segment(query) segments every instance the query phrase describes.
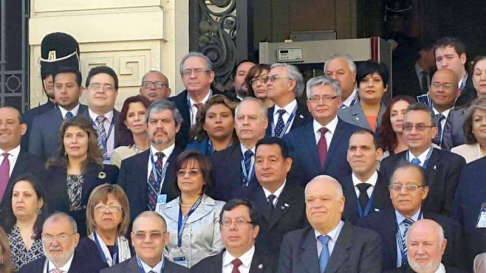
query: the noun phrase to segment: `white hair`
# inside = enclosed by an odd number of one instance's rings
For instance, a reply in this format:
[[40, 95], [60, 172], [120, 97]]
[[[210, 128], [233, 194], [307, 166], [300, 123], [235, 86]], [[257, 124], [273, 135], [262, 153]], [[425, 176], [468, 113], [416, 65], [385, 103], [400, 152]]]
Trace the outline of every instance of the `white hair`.
[[324, 71], [325, 73], [328, 63], [329, 62], [335, 59], [341, 58], [345, 60], [348, 64], [349, 68], [352, 72], [356, 72], [357, 68], [356, 65], [350, 56], [347, 54], [337, 53], [339, 54], [334, 54], [329, 57], [325, 62], [324, 67]]
[[305, 196], [307, 196], [307, 194], [308, 188], [310, 184], [317, 181], [321, 181], [325, 183], [329, 183], [335, 188], [337, 195], [336, 197], [339, 198], [343, 197], [343, 190], [341, 184], [334, 178], [328, 175], [319, 175], [315, 177], [310, 181], [307, 184], [305, 188]]
[[296, 98], [299, 98], [303, 93], [305, 86], [303, 76], [300, 72], [296, 66], [290, 64], [284, 63], [276, 63], [271, 65], [270, 69], [272, 69], [278, 67], [286, 67], [288, 72], [288, 75], [289, 79], [294, 80], [296, 81], [296, 85], [294, 89], [294, 93]]

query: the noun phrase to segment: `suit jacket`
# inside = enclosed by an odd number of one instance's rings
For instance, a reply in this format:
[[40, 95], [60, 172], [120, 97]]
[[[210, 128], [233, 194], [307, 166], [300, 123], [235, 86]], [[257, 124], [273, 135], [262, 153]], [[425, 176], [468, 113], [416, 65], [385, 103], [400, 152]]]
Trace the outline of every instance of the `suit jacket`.
[[[358, 209], [359, 203], [358, 197], [356, 193], [354, 184], [352, 178], [352, 173], [344, 178], [339, 180], [343, 188], [343, 193], [346, 199], [343, 215], [346, 220], [347, 221], [355, 225], [360, 218], [360, 216]], [[373, 198], [369, 213], [374, 213], [392, 207], [388, 186], [387, 182], [383, 179], [382, 175], [378, 173], [378, 179], [376, 183], [372, 194]]]
[[[415, 272], [408, 264], [403, 266], [402, 267], [391, 270], [385, 271], [385, 273], [415, 273]], [[445, 266], [446, 273], [465, 273], [468, 272], [460, 269], [458, 269], [453, 267]]]
[[486, 174], [486, 157], [484, 157], [466, 165], [462, 171], [459, 184], [454, 202], [454, 218], [457, 219], [464, 229], [468, 253], [468, 261], [471, 266], [475, 256], [480, 253], [486, 252], [486, 229], [480, 228], [476, 228], [479, 214], [481, 210], [482, 206], [486, 199], [486, 188], [484, 185]]
[[463, 107], [469, 105], [477, 96], [477, 92], [474, 88], [472, 80], [473, 75], [469, 73], [467, 80], [466, 79], [466, 84], [460, 95], [456, 101], [455, 106], [459, 107]]
[[[453, 202], [457, 187], [461, 170], [465, 164], [465, 160], [462, 157], [447, 151], [444, 151], [434, 148], [426, 169], [425, 168], [427, 186], [429, 186], [429, 192], [427, 197], [423, 203], [424, 210], [449, 216], [452, 214], [453, 206]], [[398, 165], [406, 161], [406, 155], [408, 150], [386, 158], [381, 163], [380, 171], [381, 171], [386, 181], [389, 181], [393, 171]]]
[[446, 120], [442, 138], [441, 145], [442, 150], [450, 151], [452, 148], [466, 143], [466, 139], [464, 135], [463, 127], [465, 119], [467, 114], [468, 108], [458, 108], [460, 109], [453, 108], [449, 113]]
[[[136, 216], [142, 212], [148, 210], [147, 204], [148, 202], [148, 194], [147, 190], [148, 184], [148, 165], [150, 154], [150, 147], [148, 150], [123, 160], [121, 165], [120, 172], [117, 182], [125, 191], [127, 195], [130, 207], [130, 213], [131, 219], [135, 219]], [[171, 201], [177, 196], [173, 189], [176, 178], [176, 163], [178, 155], [182, 152], [182, 149], [176, 146], [167, 161], [168, 165], [161, 192], [163, 194], [167, 194], [167, 202]]]
[[257, 184], [243, 189], [234, 197], [244, 199], [249, 199], [254, 205], [254, 207], [259, 214], [260, 228], [255, 244], [258, 249], [260, 249], [265, 256], [272, 255], [277, 261], [280, 250], [280, 246], [284, 235], [291, 231], [303, 228], [309, 226], [306, 216], [304, 192], [303, 188], [296, 186], [291, 182], [287, 181], [277, 201], [273, 213], [271, 213], [265, 194], [261, 185]]
[[[226, 250], [222, 250], [218, 255], [208, 257], [204, 259], [193, 267], [191, 270], [192, 273], [218, 273], [222, 272], [223, 262], [223, 255]], [[262, 255], [260, 251], [256, 249], [251, 263], [249, 273], [272, 273], [276, 272], [275, 267], [276, 261], [271, 257], [266, 257]]]
[[[243, 155], [241, 151], [241, 145], [238, 144], [213, 154], [210, 158], [213, 167], [212, 168], [211, 175], [214, 183], [212, 191], [210, 192], [210, 196], [217, 200], [227, 201], [234, 197], [235, 193], [244, 187], [243, 178], [244, 180], [243, 172], [241, 166], [241, 160], [243, 159]], [[256, 176], [253, 174], [249, 184], [257, 183]]]
[[[381, 272], [382, 258], [382, 249], [380, 237], [373, 231], [354, 226], [346, 221], [337, 240], [324, 273], [350, 272], [361, 273], [377, 273]], [[319, 261], [315, 234], [313, 228], [310, 227], [299, 230], [293, 231], [285, 235], [281, 248], [278, 270], [277, 272], [282, 273], [292, 272], [299, 273], [312, 273], [319, 272]]]
[[471, 162], [481, 158], [481, 149], [479, 143], [474, 143], [476, 144], [465, 144], [452, 148], [451, 151], [452, 152], [461, 156], [465, 159], [467, 164]]
[[45, 186], [47, 202], [50, 211], [61, 211], [70, 214], [76, 221], [78, 225], [78, 231], [82, 237], [86, 236], [86, 206], [90, 195], [94, 188], [105, 183], [115, 184], [118, 174], [118, 168], [113, 165], [104, 165], [103, 170], [98, 170], [91, 167], [83, 174], [84, 181], [82, 185], [82, 196], [81, 201], [82, 209], [77, 211], [69, 211], [70, 204], [67, 185], [67, 169], [60, 167], [55, 167], [47, 170], [46, 175], [45, 184], [49, 184]]
[[38, 106], [27, 111], [23, 114], [24, 116], [24, 120], [27, 125], [27, 130], [21, 140], [21, 148], [26, 151], [28, 150], [29, 137], [33, 122], [34, 117], [45, 113], [49, 111], [50, 110], [55, 108], [55, 103], [48, 99], [46, 103]]
[[[422, 91], [419, 78], [416, 72], [415, 67], [416, 61], [412, 62], [408, 62], [404, 64], [398, 64], [398, 66], [394, 66], [393, 77], [393, 96], [403, 95], [407, 95], [415, 98], [420, 95], [425, 94]], [[429, 73], [431, 80], [432, 78], [432, 73]]]
[[[75, 250], [73, 259], [70, 267], [68, 273], [84, 273], [99, 272], [103, 267], [99, 267], [99, 263], [91, 263], [88, 257], [87, 257], [82, 253]], [[44, 273], [44, 267], [46, 260], [45, 256], [42, 258], [38, 259], [29, 263], [25, 265], [20, 268], [19, 273]], [[54, 268], [48, 268], [51, 270]]]
[[[357, 103], [352, 106], [345, 108], [340, 109], [338, 112], [338, 117], [343, 120], [343, 121], [353, 125], [371, 130], [371, 128], [361, 107], [360, 103]], [[386, 106], [382, 103], [378, 114], [377, 121], [375, 131], [377, 131], [381, 123], [382, 117], [386, 110]]]
[[320, 166], [320, 162], [313, 127], [313, 122], [306, 124], [284, 136], [284, 139], [288, 145], [291, 157], [293, 162], [289, 177], [295, 180], [299, 186], [304, 186], [312, 179], [316, 176], [322, 174], [326, 174], [338, 179], [346, 176], [351, 173], [351, 169], [346, 159], [350, 136], [360, 128], [347, 123], [339, 119], [329, 147], [326, 159], [323, 167]]
[[[297, 102], [297, 108], [296, 113], [292, 121], [292, 125], [289, 131], [289, 132], [299, 127], [312, 121], [312, 117], [310, 113], [305, 106]], [[274, 127], [277, 123], [276, 119], [274, 122], [274, 116], [275, 106], [270, 107], [267, 114], [269, 124], [267, 127], [266, 132], [266, 136], [271, 136], [272, 134], [272, 123]]]
[[[120, 119], [120, 112], [115, 109], [113, 109], [113, 119], [114, 127], [112, 131], [112, 132], [114, 135], [114, 149], [120, 146], [120, 142], [118, 133], [119, 131], [119, 124], [118, 120]], [[88, 108], [86, 108], [80, 115], [88, 119], [88, 121], [91, 121], [91, 117], [90, 119]]]
[[[33, 154], [46, 161], [48, 158], [58, 156], [59, 145], [60, 143], [59, 130], [61, 125], [64, 120], [59, 108], [54, 108], [47, 112], [34, 118], [32, 128], [30, 135], [31, 137], [29, 143], [29, 153]], [[84, 105], [80, 104], [77, 114], [83, 113], [88, 108]]]
[[[136, 256], [133, 256], [132, 258], [119, 264], [117, 264], [111, 267], [103, 269], [98, 272], [103, 273], [139, 273], [140, 269], [138, 265]], [[189, 273], [190, 271], [189, 269], [180, 265], [174, 263], [170, 261], [166, 258], [164, 258], [164, 266], [163, 273]]]
[[[382, 241], [383, 248], [387, 250], [383, 252], [383, 270], [395, 269], [397, 264], [397, 241], [396, 236], [397, 232], [396, 217], [394, 208], [369, 215], [358, 222], [358, 225], [364, 228], [370, 229], [380, 234]], [[447, 243], [446, 250], [445, 250], [442, 261], [446, 265], [462, 268], [466, 268], [463, 233], [461, 227], [457, 221], [451, 218], [443, 216], [439, 214], [423, 211], [423, 219], [429, 219], [433, 220], [443, 227]]]

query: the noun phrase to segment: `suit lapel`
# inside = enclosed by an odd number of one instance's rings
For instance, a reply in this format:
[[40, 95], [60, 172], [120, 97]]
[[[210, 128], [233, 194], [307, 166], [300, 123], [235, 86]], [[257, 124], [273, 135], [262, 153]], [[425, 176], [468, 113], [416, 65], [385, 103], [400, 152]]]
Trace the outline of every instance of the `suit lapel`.
[[363, 127], [367, 129], [371, 130], [363, 111], [360, 105], [359, 100], [355, 105], [351, 106], [350, 113], [351, 111], [351, 117], [356, 125], [360, 127]]
[[349, 256], [349, 250], [352, 246], [353, 235], [354, 237], [353, 230], [351, 224], [345, 222], [337, 240], [327, 266], [325, 270], [326, 273], [336, 272], [342, 264]]
[[387, 206], [390, 202], [388, 186], [386, 182], [380, 173], [378, 173], [378, 178], [375, 187], [373, 191], [373, 204], [372, 209], [376, 211], [375, 209], [377, 208], [382, 210], [387, 207]]
[[293, 201], [294, 197], [292, 195], [292, 191], [291, 193], [288, 184], [286, 184], [283, 189], [277, 201], [276, 205], [272, 214], [270, 223], [269, 228], [270, 229], [290, 210], [292, 205], [293, 205]]
[[305, 106], [299, 103], [297, 103], [297, 110], [295, 115], [294, 120], [292, 124], [291, 129], [292, 130], [301, 126], [304, 125], [305, 120], [307, 115]]
[[211, 198], [208, 196], [204, 194], [202, 198], [200, 206], [195, 210], [191, 216], [187, 221], [187, 223], [192, 223], [199, 220], [210, 213], [214, 209], [215, 205], [215, 201]]
[[255, 250], [255, 252], [252, 258], [252, 262], [251, 263], [249, 272], [252, 273], [254, 273], [263, 272], [264, 268], [265, 268], [266, 264], [264, 264], [264, 260], [262, 255], [257, 251], [259, 250]]
[[[323, 173], [325, 173], [327, 168], [331, 161], [331, 159], [333, 155], [339, 146], [339, 145], [343, 138], [342, 136], [344, 132], [342, 127], [343, 125], [343, 121], [339, 119], [338, 118], [338, 122], [334, 133], [333, 134], [331, 142], [329, 146], [329, 150], [328, 151], [323, 169]], [[316, 161], [319, 162], [319, 161], [320, 160]]]
[[301, 255], [302, 263], [304, 264], [306, 268], [308, 273], [312, 273], [319, 272], [319, 260], [315, 258], [318, 257], [317, 248], [317, 243], [314, 235], [314, 230], [311, 228], [307, 228], [307, 233], [300, 247], [304, 250], [303, 251]]
[[[135, 183], [131, 183], [131, 180], [126, 182], [132, 185], [132, 186], [126, 188], [133, 188], [131, 189], [140, 192], [140, 198], [139, 200], [142, 210], [145, 210], [148, 200], [147, 201], [148, 196], [147, 187], [148, 167], [148, 163], [150, 159], [150, 148], [146, 151], [142, 152], [140, 157], [138, 157], [138, 162], [132, 167], [134, 172], [133, 172], [132, 176], [128, 176], [132, 179], [139, 179], [145, 181], [141, 187], [136, 185]], [[136, 172], [138, 168], [140, 168], [140, 172]], [[137, 177], [140, 175], [140, 178]]]
[[440, 168], [439, 164], [440, 156], [439, 151], [433, 148], [430, 149], [434, 149], [427, 163], [426, 170], [425, 170], [427, 178], [427, 183], [429, 187], [429, 189], [432, 188], [433, 184], [434, 184], [435, 180], [436, 173], [438, 168]]
[[[21, 150], [17, 159], [14, 167], [10, 176], [9, 181], [7, 187], [13, 183], [16, 178], [17, 177], [22, 174], [26, 172], [28, 165], [29, 158], [29, 154], [26, 152]], [[8, 190], [5, 191], [8, 192]]]
[[254, 200], [255, 206], [257, 211], [260, 211], [269, 224], [271, 220], [271, 219], [269, 207], [267, 200], [262, 187], [258, 186], [254, 193]]
[[127, 268], [126, 266], [127, 272], [140, 272], [139, 266], [138, 265], [136, 256], [133, 256], [128, 263]]
[[358, 200], [352, 179], [352, 175], [350, 175], [345, 178], [342, 181], [344, 196], [346, 196], [346, 205], [349, 209], [347, 211], [350, 219], [348, 220], [354, 219], [359, 220], [360, 218], [358, 211]]
[[272, 106], [272, 107], [268, 109], [267, 115], [268, 121], [268, 125], [266, 129], [266, 134], [267, 136], [271, 136], [272, 132], [273, 119], [275, 106]]
[[321, 171], [320, 161], [317, 148], [315, 135], [314, 132], [313, 128], [313, 124], [311, 121], [309, 124], [305, 125], [306, 127], [304, 131], [303, 130], [303, 135], [301, 139], [305, 142], [305, 146], [307, 149], [307, 153], [304, 153], [310, 156], [310, 160], [308, 161], [313, 163], [314, 165], [313, 169], [318, 170], [317, 173]]

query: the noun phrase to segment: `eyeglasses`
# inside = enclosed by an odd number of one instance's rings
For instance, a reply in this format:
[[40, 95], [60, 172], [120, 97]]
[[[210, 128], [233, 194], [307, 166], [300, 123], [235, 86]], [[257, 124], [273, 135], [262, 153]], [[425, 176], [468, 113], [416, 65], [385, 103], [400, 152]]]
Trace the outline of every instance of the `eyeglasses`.
[[179, 177], [183, 177], [187, 175], [186, 174], [190, 176], [190, 177], [194, 177], [198, 175], [199, 175], [200, 171], [194, 170], [187, 171], [181, 170], [180, 169], [177, 173], [178, 178]]
[[247, 220], [243, 218], [240, 218], [233, 220], [229, 218], [225, 218], [221, 223], [222, 226], [225, 227], [230, 227], [233, 223], [238, 227], [242, 227], [248, 224], [252, 224], [252, 222]]
[[163, 232], [152, 232], [148, 233], [144, 232], [136, 232], [132, 234], [134, 234], [134, 238], [139, 241], [143, 241], [146, 240], [147, 236], [148, 236], [151, 241], [154, 241], [159, 240], [163, 237], [161, 236], [167, 232], [165, 231]]
[[265, 84], [269, 81], [269, 77], [267, 76], [263, 76], [265, 77], [255, 78], [251, 79], [250, 84], [253, 85], [260, 81], [261, 82], [264, 84]]
[[149, 89], [147, 88], [152, 88], [154, 86], [159, 89], [165, 86], [167, 86], [167, 84], [163, 82], [159, 81], [154, 82], [148, 81], [144, 81], [142, 84], [143, 87]]
[[110, 92], [115, 90], [115, 88], [110, 84], [104, 84], [102, 85], [98, 83], [94, 83], [89, 85], [89, 89], [90, 89], [97, 92], [101, 90], [105, 91], [106, 92]]
[[390, 190], [398, 192], [401, 192], [403, 187], [404, 189], [405, 187], [405, 191], [408, 192], [413, 192], [417, 190], [419, 188], [424, 186], [420, 186], [412, 184], [403, 185], [401, 184], [392, 184], [388, 186]]
[[329, 102], [336, 98], [340, 97], [339, 96], [335, 96], [326, 95], [322, 96], [313, 96], [307, 99], [310, 101], [314, 103], [317, 103], [321, 101], [322, 100], [324, 102]]
[[445, 90], [451, 90], [453, 87], [454, 86], [450, 83], [446, 83], [442, 84], [439, 82], [431, 82], [433, 83], [431, 85], [435, 88], [441, 88], [439, 87], [443, 86]]
[[63, 234], [55, 236], [49, 235], [42, 235], [41, 240], [46, 243], [51, 243], [55, 240], [57, 240], [57, 242], [62, 243], [66, 242], [69, 238], [78, 233], [74, 233], [70, 235]]
[[272, 75], [271, 77], [270, 75], [268, 80], [273, 83], [277, 80], [282, 79], [290, 79], [290, 80], [292, 79], [288, 77], [284, 77], [277, 75]]
[[122, 211], [122, 207], [118, 206], [108, 206], [101, 205], [94, 207], [94, 211], [97, 212], [105, 212], [107, 211], [111, 213], [114, 213]]
[[182, 72], [182, 75], [185, 77], [189, 77], [193, 75], [193, 74], [197, 77], [203, 74], [204, 73], [208, 73], [209, 71], [210, 70], [198, 69], [190, 70], [192, 69], [187, 69]]
[[436, 126], [428, 126], [424, 124], [415, 124], [417, 125], [411, 124], [405, 124], [403, 127], [404, 130], [409, 132], [413, 130], [414, 126], [417, 131], [421, 132], [425, 131], [426, 128], [431, 128]]

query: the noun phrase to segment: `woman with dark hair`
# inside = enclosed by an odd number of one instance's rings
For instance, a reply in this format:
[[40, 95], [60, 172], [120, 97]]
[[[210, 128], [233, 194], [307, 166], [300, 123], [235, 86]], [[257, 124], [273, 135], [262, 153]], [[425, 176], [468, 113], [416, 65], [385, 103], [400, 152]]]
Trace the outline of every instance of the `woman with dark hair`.
[[387, 107], [383, 104], [382, 99], [388, 87], [389, 71], [386, 65], [372, 60], [364, 61], [358, 68], [357, 73], [358, 92], [359, 96], [359, 102], [350, 107], [344, 108], [338, 111], [339, 118], [348, 123], [376, 132], [381, 123], [382, 117]]
[[219, 218], [220, 212], [225, 202], [214, 200], [206, 194], [212, 183], [210, 176], [211, 168], [211, 164], [208, 158], [204, 155], [196, 151], [185, 151], [179, 155], [176, 166], [177, 174], [177, 178], [174, 184], [174, 189], [179, 193], [179, 197], [166, 204], [157, 207], [156, 211], [163, 216], [167, 223], [167, 230], [172, 235], [166, 245], [164, 253], [170, 260], [190, 268], [205, 257], [218, 254], [224, 248], [220, 233]]
[[474, 60], [473, 73], [472, 79], [473, 85], [477, 93], [477, 97], [486, 95], [486, 56], [479, 55], [481, 56], [476, 56]]
[[383, 158], [393, 155], [408, 149], [407, 145], [403, 136], [403, 117], [408, 106], [417, 102], [415, 99], [409, 96], [400, 95], [393, 98], [384, 112], [382, 120], [378, 130], [378, 138], [380, 147], [384, 150]]
[[118, 129], [117, 134], [120, 138], [119, 142], [120, 146], [113, 151], [111, 162], [114, 165], [120, 167], [122, 160], [144, 151], [148, 149], [150, 145], [149, 139], [147, 133], [147, 129], [145, 115], [146, 110], [150, 104], [150, 101], [146, 98], [140, 95], [137, 95], [127, 98], [124, 102], [118, 122]]
[[192, 138], [194, 141], [187, 145], [186, 150], [196, 150], [208, 156], [212, 155], [213, 153], [227, 148], [238, 142], [238, 139], [235, 133], [234, 126], [234, 116], [236, 104], [232, 102], [222, 95], [214, 95], [203, 105], [199, 111], [196, 123], [191, 132]]
[[28, 263], [44, 256], [43, 248], [41, 238], [43, 222], [48, 214], [47, 210], [46, 195], [43, 187], [37, 178], [29, 174], [25, 174], [18, 177], [13, 184], [6, 196], [12, 204], [6, 212], [5, 229], [8, 235], [8, 239], [13, 259], [13, 265], [18, 269]]
[[247, 84], [248, 88], [248, 92], [249, 96], [255, 97], [259, 99], [264, 103], [267, 108], [271, 108], [274, 104], [273, 101], [268, 98], [267, 83], [269, 78], [268, 76], [270, 69], [270, 65], [266, 64], [257, 64], [251, 68], [247, 75], [245, 80]]
[[90, 121], [80, 116], [76, 116], [63, 122], [60, 129], [60, 137], [61, 141], [59, 149], [60, 156], [56, 158], [50, 158], [46, 164], [47, 171], [45, 181], [49, 181], [49, 186], [46, 190], [46, 195], [49, 202], [49, 209], [53, 211], [61, 211], [70, 214], [76, 221], [78, 225], [81, 237], [86, 236], [86, 205], [90, 194], [93, 189], [100, 184], [108, 183], [115, 184], [118, 174], [118, 169], [116, 166], [103, 164], [103, 155], [99, 148], [98, 143], [97, 134]]
[[0, 226], [0, 273], [11, 273], [15, 272], [15, 268], [12, 263], [12, 257], [7, 236], [4, 231]]

